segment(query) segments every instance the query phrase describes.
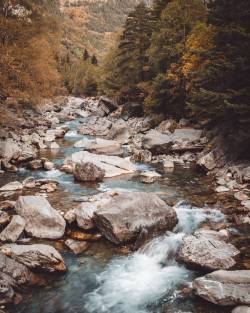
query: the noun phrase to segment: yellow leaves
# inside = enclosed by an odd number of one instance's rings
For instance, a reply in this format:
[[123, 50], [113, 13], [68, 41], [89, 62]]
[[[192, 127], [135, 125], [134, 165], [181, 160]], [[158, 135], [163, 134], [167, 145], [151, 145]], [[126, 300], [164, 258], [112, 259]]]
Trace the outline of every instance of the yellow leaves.
[[182, 70], [183, 76], [187, 77], [194, 71], [200, 70], [204, 66], [209, 62], [206, 56], [214, 47], [214, 38], [216, 33], [216, 29], [214, 26], [208, 25], [204, 23], [198, 23], [193, 29], [186, 42], [186, 51], [182, 58], [182, 63], [183, 65]]

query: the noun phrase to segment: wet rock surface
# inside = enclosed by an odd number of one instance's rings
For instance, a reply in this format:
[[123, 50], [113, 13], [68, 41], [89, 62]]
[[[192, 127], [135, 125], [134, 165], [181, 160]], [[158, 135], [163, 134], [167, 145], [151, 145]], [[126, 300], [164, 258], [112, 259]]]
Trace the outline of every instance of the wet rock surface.
[[148, 231], [149, 235], [164, 230], [172, 230], [177, 223], [177, 217], [175, 211], [164, 203], [158, 196], [145, 193], [129, 193], [127, 194], [118, 194], [102, 205], [99, 205], [98, 210], [94, 214], [93, 219], [96, 226], [104, 235], [107, 239], [116, 244], [127, 242], [131, 240], [135, 240], [142, 230]]
[[193, 285], [196, 294], [210, 302], [221, 305], [229, 305], [250, 304], [250, 271], [243, 270], [233, 271], [227, 271], [221, 270], [209, 274], [203, 277], [195, 279]]
[[9, 244], [1, 247], [1, 252], [8, 256], [14, 260], [24, 265], [33, 270], [41, 270], [49, 272], [66, 272], [66, 267], [64, 261], [62, 257], [56, 249], [51, 246], [42, 244], [25, 245]]
[[240, 251], [230, 244], [225, 242], [222, 235], [218, 232], [208, 231], [197, 231], [192, 235], [186, 236], [183, 241], [178, 257], [182, 261], [190, 265], [204, 268], [209, 270], [224, 269], [230, 269], [236, 264], [235, 257], [240, 254]]
[[15, 208], [16, 212], [25, 220], [25, 231], [32, 236], [37, 238], [41, 238], [54, 239], [60, 238], [64, 235], [66, 223], [62, 216], [54, 209], [53, 209], [49, 203], [44, 197], [38, 196], [21, 196], [16, 203]]

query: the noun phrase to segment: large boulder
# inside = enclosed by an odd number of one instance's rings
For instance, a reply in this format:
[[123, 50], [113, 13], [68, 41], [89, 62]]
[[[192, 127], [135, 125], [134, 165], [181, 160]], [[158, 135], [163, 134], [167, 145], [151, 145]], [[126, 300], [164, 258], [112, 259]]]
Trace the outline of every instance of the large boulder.
[[193, 235], [189, 235], [183, 238], [183, 242], [178, 255], [179, 260], [192, 266], [195, 266], [211, 270], [224, 269], [228, 269], [234, 266], [236, 263], [234, 259], [241, 252], [230, 244], [225, 242], [224, 239], [220, 233], [211, 231], [196, 231]]
[[33, 283], [34, 279], [34, 275], [31, 273], [27, 267], [9, 258], [0, 252], [0, 304], [7, 304], [13, 301], [15, 294], [15, 290], [19, 288], [24, 285], [28, 285]]
[[95, 136], [104, 137], [108, 135], [112, 126], [112, 122], [110, 121], [105, 117], [102, 118], [94, 116], [89, 117], [87, 120], [79, 130], [81, 134], [86, 135], [90, 135]]
[[133, 102], [128, 102], [124, 104], [122, 108], [121, 115], [124, 120], [128, 120], [130, 118], [135, 117], [139, 117], [143, 116], [144, 112], [143, 111], [143, 105], [139, 103]]
[[49, 272], [66, 272], [66, 267], [64, 263], [63, 259], [59, 252], [54, 248], [52, 246], [41, 244], [25, 245], [9, 244], [1, 247], [1, 251], [9, 257], [33, 270], [43, 270]]
[[82, 148], [91, 152], [99, 154], [110, 155], [122, 155], [123, 151], [119, 142], [112, 140], [108, 140], [99, 138], [91, 139], [84, 138], [74, 144], [74, 147], [78, 148]]
[[5, 160], [9, 161], [13, 159], [17, 159], [20, 155], [21, 153], [21, 149], [17, 142], [12, 139], [8, 139], [5, 141], [0, 141], [0, 158], [7, 159]]
[[74, 167], [77, 163], [92, 163], [98, 167], [105, 171], [105, 176], [106, 178], [132, 173], [136, 171], [136, 169], [133, 164], [129, 160], [115, 156], [98, 155], [96, 154], [90, 153], [86, 151], [82, 151], [74, 153], [73, 153], [71, 157], [68, 159], [66, 159], [65, 164], [73, 164]]
[[102, 181], [105, 175], [105, 171], [99, 167], [92, 163], [88, 162], [84, 163], [78, 163], [75, 165], [73, 174], [76, 180], [80, 182], [98, 182]]
[[37, 238], [57, 239], [62, 237], [64, 235], [66, 222], [60, 214], [56, 210], [52, 208], [50, 204], [44, 197], [40, 196], [20, 196], [17, 201], [15, 207], [16, 212], [22, 217], [24, 218], [26, 224], [25, 227], [25, 231], [30, 235]]
[[160, 154], [164, 154], [169, 152], [171, 147], [173, 144], [173, 140], [172, 135], [171, 133], [167, 134], [163, 134], [156, 130], [150, 130], [142, 139], [142, 147], [144, 150], [148, 150], [152, 152], [155, 155]]
[[250, 305], [250, 270], [242, 270], [230, 271], [220, 270], [215, 272], [208, 274], [206, 276], [195, 279], [193, 285], [194, 290], [197, 295], [215, 304], [228, 306], [233, 305]]
[[100, 112], [102, 116], [104, 116], [108, 115], [114, 111], [118, 108], [118, 105], [116, 101], [107, 97], [103, 96], [101, 96], [98, 104], [99, 112]]
[[156, 130], [150, 130], [142, 139], [142, 148], [151, 151], [154, 155], [161, 154], [165, 154], [171, 152], [178, 152], [183, 153], [187, 151], [200, 151], [205, 147], [201, 140], [202, 138], [202, 131], [190, 128], [184, 128], [182, 129], [177, 129], [172, 133], [167, 131], [163, 134]]
[[25, 226], [25, 221], [21, 216], [15, 215], [12, 218], [11, 222], [8, 225], [0, 234], [0, 241], [7, 242], [16, 242], [24, 230]]
[[140, 235], [141, 231], [147, 232], [149, 236], [164, 230], [172, 230], [177, 223], [177, 219], [176, 212], [165, 204], [157, 195], [140, 192], [134, 192], [132, 193], [122, 193], [114, 196], [98, 205], [98, 210], [94, 212], [93, 219], [96, 226], [103, 234], [107, 239], [116, 244], [127, 242], [134, 240]]

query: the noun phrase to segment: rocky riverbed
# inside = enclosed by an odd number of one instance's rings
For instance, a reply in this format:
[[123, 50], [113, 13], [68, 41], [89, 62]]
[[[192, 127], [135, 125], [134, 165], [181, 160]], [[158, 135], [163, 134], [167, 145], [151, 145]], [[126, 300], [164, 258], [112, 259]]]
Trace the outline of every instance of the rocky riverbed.
[[183, 119], [179, 121], [164, 120], [159, 116], [144, 117], [135, 105], [120, 107], [107, 98], [87, 99], [64, 97], [54, 103], [49, 103], [40, 110], [26, 112], [27, 120], [23, 120], [23, 126], [16, 128], [11, 124], [1, 129], [0, 152], [1, 165], [0, 182], [0, 255], [1, 273], [0, 299], [1, 309], [9, 313], [26, 312], [128, 313], [227, 312], [245, 312], [250, 304], [250, 267], [249, 258], [250, 164], [246, 161], [228, 162], [222, 150], [210, 142], [202, 128]]

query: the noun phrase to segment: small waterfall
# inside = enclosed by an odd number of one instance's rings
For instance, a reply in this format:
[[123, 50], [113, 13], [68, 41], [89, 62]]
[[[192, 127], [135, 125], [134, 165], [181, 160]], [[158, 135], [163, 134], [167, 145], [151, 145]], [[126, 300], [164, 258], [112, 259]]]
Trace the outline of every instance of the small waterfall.
[[193, 208], [183, 203], [179, 203], [175, 208], [179, 219], [179, 223], [176, 228], [175, 233], [169, 232], [163, 236], [156, 238], [151, 241], [138, 251], [128, 257], [121, 257], [114, 260], [107, 266], [106, 270], [97, 277], [98, 288], [86, 296], [85, 301], [85, 309], [90, 313], [149, 313], [149, 305], [155, 304], [163, 298], [167, 297], [169, 299], [174, 298], [175, 293], [179, 286], [187, 285], [194, 279], [194, 273], [175, 261], [175, 257], [182, 241], [184, 235], [193, 231], [203, 222], [209, 219], [217, 222], [223, 219], [223, 215], [218, 211], [214, 210]]

